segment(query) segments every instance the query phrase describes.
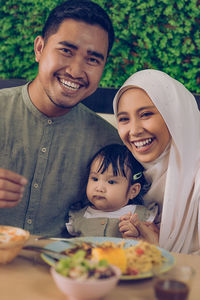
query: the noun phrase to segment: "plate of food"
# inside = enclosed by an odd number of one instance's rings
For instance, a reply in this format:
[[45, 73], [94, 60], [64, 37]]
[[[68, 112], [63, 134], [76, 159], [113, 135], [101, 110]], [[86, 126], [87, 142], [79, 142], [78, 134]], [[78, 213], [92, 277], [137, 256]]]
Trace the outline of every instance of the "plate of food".
[[[76, 237], [64, 241], [62, 240], [50, 243], [44, 248], [69, 256], [81, 249], [86, 250], [88, 259], [96, 259], [94, 260], [106, 259], [111, 264], [115, 265], [121, 269], [122, 274], [120, 280], [128, 280], [149, 278], [153, 276], [155, 272], [158, 273], [162, 273], [166, 272], [173, 267], [175, 260], [173, 256], [166, 250], [152, 244], [142, 241], [108, 237]], [[43, 253], [41, 256], [44, 261], [51, 266], [55, 266], [56, 260], [48, 255]]]

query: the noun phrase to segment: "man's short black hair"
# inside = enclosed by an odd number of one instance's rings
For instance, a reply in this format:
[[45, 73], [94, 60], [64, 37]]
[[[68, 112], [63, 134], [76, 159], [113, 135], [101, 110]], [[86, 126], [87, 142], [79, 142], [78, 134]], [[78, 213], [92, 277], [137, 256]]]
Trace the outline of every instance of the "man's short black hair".
[[42, 36], [46, 42], [50, 35], [54, 34], [58, 31], [59, 27], [64, 20], [68, 19], [72, 19], [90, 24], [91, 25], [98, 25], [104, 29], [108, 34], [108, 43], [109, 41], [108, 50], [108, 54], [112, 47], [114, 40], [114, 31], [111, 20], [108, 15], [103, 8], [102, 8], [97, 4], [91, 1], [87, 0], [70, 0], [64, 2], [58, 6], [53, 9], [50, 13], [43, 28], [42, 32]]

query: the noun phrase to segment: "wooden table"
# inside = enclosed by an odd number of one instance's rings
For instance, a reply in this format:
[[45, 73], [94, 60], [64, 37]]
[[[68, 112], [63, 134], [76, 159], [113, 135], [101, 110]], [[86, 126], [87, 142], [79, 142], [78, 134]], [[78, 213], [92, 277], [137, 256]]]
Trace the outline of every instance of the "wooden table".
[[[5, 265], [0, 265], [0, 299], [3, 300], [65, 300], [68, 298], [60, 292], [56, 286], [50, 274], [48, 265], [44, 263], [39, 254], [35, 253], [36, 252], [22, 250], [19, 256], [10, 263]], [[109, 295], [104, 298], [104, 300], [151, 300], [155, 299], [153, 289], [153, 279], [142, 279], [144, 280], [121, 281], [118, 285]], [[200, 256], [177, 254], [172, 254], [175, 256], [177, 265], [183, 264], [192, 266], [196, 271], [196, 275], [194, 279], [190, 295], [189, 300], [200, 300]], [[51, 241], [37, 241], [37, 244], [43, 246]], [[28, 243], [31, 244], [35, 243], [32, 236]]]

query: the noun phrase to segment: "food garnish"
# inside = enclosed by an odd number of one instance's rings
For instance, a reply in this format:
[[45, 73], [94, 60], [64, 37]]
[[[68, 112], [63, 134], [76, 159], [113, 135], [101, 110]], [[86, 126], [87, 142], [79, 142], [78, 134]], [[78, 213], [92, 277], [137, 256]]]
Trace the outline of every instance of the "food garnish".
[[82, 250], [78, 250], [77, 252], [72, 255], [60, 260], [56, 265], [55, 269], [59, 273], [64, 276], [69, 278], [78, 280], [95, 279], [103, 279], [111, 277], [115, 275], [115, 274], [112, 268], [105, 259], [102, 259], [98, 261], [93, 260], [89, 259], [86, 258], [86, 251]]

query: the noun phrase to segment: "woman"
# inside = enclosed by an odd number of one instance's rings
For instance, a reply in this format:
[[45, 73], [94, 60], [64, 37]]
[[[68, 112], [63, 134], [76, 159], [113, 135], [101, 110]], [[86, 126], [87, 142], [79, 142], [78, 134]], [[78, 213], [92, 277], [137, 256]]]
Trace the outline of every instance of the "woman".
[[124, 143], [140, 163], [144, 166], [145, 170], [144, 174], [147, 180], [152, 182], [151, 188], [144, 197], [144, 202], [147, 204], [152, 201], [157, 201], [160, 207], [161, 215], [159, 242], [160, 246], [170, 251], [186, 253], [200, 253], [200, 207], [199, 203], [200, 195], [200, 114], [194, 97], [182, 84], [161, 71], [153, 70], [144, 70], [138, 72], [130, 77], [119, 90], [114, 99], [114, 112], [117, 119], [119, 134]]

